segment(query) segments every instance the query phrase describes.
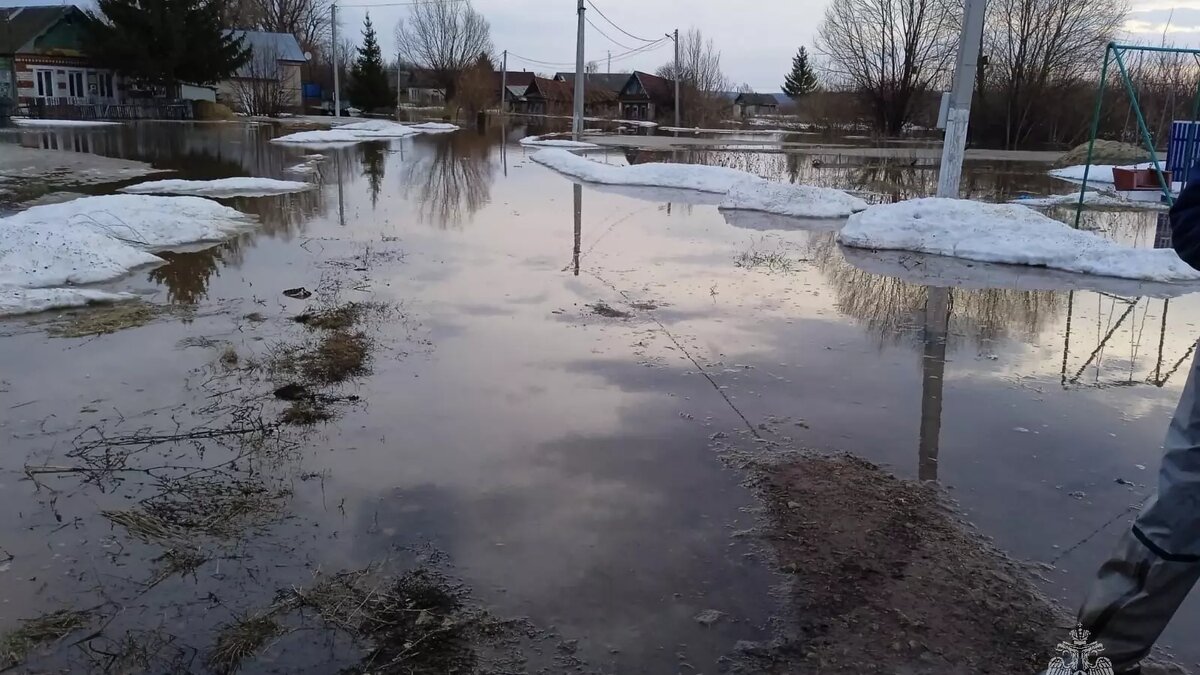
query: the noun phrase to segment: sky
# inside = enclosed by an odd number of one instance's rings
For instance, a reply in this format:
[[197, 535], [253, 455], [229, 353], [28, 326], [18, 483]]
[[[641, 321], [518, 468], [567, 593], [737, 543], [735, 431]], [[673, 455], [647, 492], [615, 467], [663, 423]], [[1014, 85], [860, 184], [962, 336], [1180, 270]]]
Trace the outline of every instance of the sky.
[[[713, 39], [721, 54], [723, 70], [734, 87], [746, 83], [761, 92], [778, 92], [796, 50], [803, 45], [812, 51], [816, 30], [828, 0], [761, 0], [737, 4], [724, 0], [591, 0], [597, 9], [623, 29], [640, 38], [655, 40], [678, 27], [682, 31], [694, 26]], [[489, 20], [496, 54], [510, 50], [509, 69], [550, 73], [561, 70], [574, 70], [577, 4], [571, 0], [473, 0], [474, 7]], [[1168, 43], [1200, 48], [1200, 0], [1131, 0], [1131, 11], [1120, 40], [1159, 43], [1165, 31]], [[621, 56], [633, 48], [647, 45], [615, 29], [589, 5], [585, 14], [593, 25], [586, 25], [585, 58], [599, 62], [601, 72], [607, 70], [607, 53], [613, 53], [612, 70], [652, 70], [672, 59], [672, 44], [665, 41], [648, 51]], [[403, 0], [343, 0], [340, 11], [340, 29], [346, 37], [359, 38], [363, 19], [369, 10], [385, 52], [394, 55], [393, 26], [410, 10], [404, 6], [383, 6]], [[0, 0], [0, 6], [62, 3], [43, 0]]]

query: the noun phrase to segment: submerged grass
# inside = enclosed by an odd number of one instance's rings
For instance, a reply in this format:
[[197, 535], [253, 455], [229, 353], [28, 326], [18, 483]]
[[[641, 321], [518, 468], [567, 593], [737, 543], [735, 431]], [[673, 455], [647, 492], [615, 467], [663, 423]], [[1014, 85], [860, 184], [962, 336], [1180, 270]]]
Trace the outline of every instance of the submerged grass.
[[215, 672], [224, 674], [237, 672], [244, 660], [256, 654], [267, 641], [283, 632], [280, 626], [270, 615], [240, 619], [223, 627], [219, 633], [215, 647], [205, 659], [206, 665]]
[[747, 269], [764, 269], [770, 272], [792, 272], [798, 270], [803, 260], [789, 257], [778, 251], [767, 253], [755, 251], [747, 251], [738, 255], [734, 262], [736, 267]]
[[106, 510], [101, 512], [104, 517], [122, 526], [132, 535], [149, 542], [183, 542], [199, 534], [222, 538], [236, 538], [248, 530], [268, 523], [278, 516], [288, 492], [272, 490], [261, 484], [248, 481], [227, 482], [199, 480], [170, 484], [165, 491], [129, 510]]
[[127, 302], [115, 304], [95, 306], [70, 312], [54, 322], [46, 329], [49, 334], [56, 337], [76, 338], [113, 333], [122, 330], [147, 324], [163, 311], [157, 306], [139, 302]]
[[66, 610], [59, 610], [24, 622], [20, 628], [0, 638], [0, 670], [5, 670], [23, 662], [31, 650], [55, 641], [88, 624], [92, 614], [86, 611]]
[[314, 343], [303, 345], [291, 345], [277, 347], [269, 362], [270, 369], [276, 374], [298, 376], [311, 383], [319, 385], [339, 384], [351, 378], [369, 374], [368, 365], [373, 342], [364, 332], [337, 329], [328, 331]]
[[349, 302], [344, 304], [307, 311], [294, 317], [294, 321], [314, 329], [333, 330], [346, 330], [360, 323], [370, 313], [378, 313], [383, 311], [383, 305], [376, 303]]

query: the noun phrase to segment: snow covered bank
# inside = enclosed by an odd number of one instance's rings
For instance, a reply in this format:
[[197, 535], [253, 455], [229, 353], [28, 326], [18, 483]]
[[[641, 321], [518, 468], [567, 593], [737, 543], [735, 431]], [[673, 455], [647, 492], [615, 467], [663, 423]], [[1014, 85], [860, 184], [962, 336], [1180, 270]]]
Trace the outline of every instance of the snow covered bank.
[[54, 288], [67, 285], [99, 282], [122, 276], [137, 267], [162, 261], [149, 251], [193, 242], [218, 241], [254, 225], [255, 218], [203, 198], [130, 195], [112, 195], [82, 198], [63, 203], [38, 206], [0, 220], [0, 308], [0, 315], [43, 310], [62, 302], [76, 305], [108, 297], [66, 292], [84, 289]]
[[[1085, 205], [1104, 207], [1112, 207], [1132, 209], [1150, 209], [1163, 210], [1168, 208], [1166, 204], [1158, 201], [1138, 200], [1127, 199], [1117, 194], [1101, 192], [1087, 191], [1084, 200]], [[1077, 204], [1079, 200], [1078, 192], [1066, 194], [1041, 197], [1018, 198], [1008, 203], [1038, 208], [1065, 205], [1071, 206]]]
[[123, 188], [119, 191], [131, 194], [155, 194], [188, 195], [214, 197], [254, 197], [275, 195], [305, 191], [317, 187], [311, 183], [251, 177], [237, 177], [204, 181], [196, 180], [162, 180], [145, 182]]
[[120, 126], [119, 122], [104, 121], [96, 120], [71, 120], [16, 118], [12, 118], [12, 123], [17, 126], [22, 127], [38, 128], [45, 127], [59, 128], [70, 127], [93, 127]]
[[412, 125], [407, 125], [388, 120], [373, 119], [339, 125], [327, 130], [301, 131], [270, 139], [273, 143], [331, 147], [342, 145], [348, 145], [364, 141], [403, 138], [424, 133], [444, 133], [458, 130], [457, 125], [442, 123], [427, 123]]
[[837, 238], [843, 245], [861, 248], [912, 251], [989, 262], [1044, 267], [1080, 273], [1140, 280], [1173, 282], [1200, 280], [1200, 272], [1187, 265], [1170, 249], [1137, 249], [1120, 245], [1089, 232], [1078, 231], [1024, 206], [1008, 204], [990, 204], [957, 199], [925, 198], [892, 204], [878, 205], [852, 216]]
[[756, 178], [735, 184], [726, 195], [725, 200], [720, 204], [720, 209], [761, 211], [773, 214], [802, 218], [832, 218], [845, 217], [868, 208], [868, 203], [840, 190], [795, 184], [772, 182]]
[[92, 289], [76, 288], [49, 288], [27, 289], [0, 287], [0, 317], [35, 313], [57, 308], [75, 307], [132, 300], [137, 299], [136, 295], [129, 293], [116, 293]]
[[524, 146], [531, 147], [554, 147], [578, 149], [595, 149], [601, 147], [595, 144], [556, 138], [545, 138], [541, 136], [531, 136], [520, 139], [519, 143]]
[[424, 133], [443, 133], [456, 131], [460, 129], [457, 125], [440, 122], [427, 122], [413, 125], [412, 128], [417, 129]]
[[800, 185], [771, 182], [749, 173], [731, 168], [690, 164], [656, 163], [621, 166], [607, 165], [584, 158], [562, 149], [546, 149], [533, 154], [533, 160], [572, 177], [599, 184], [694, 190], [725, 195], [720, 204], [721, 209], [762, 211], [787, 216], [811, 218], [844, 217], [867, 208], [866, 202], [838, 190]]
[[622, 166], [607, 165], [584, 158], [565, 150], [552, 148], [539, 151], [532, 156], [533, 160], [567, 175], [587, 181], [606, 184], [689, 189], [707, 192], [726, 193], [737, 183], [756, 176], [735, 169], [701, 165], [656, 163]]
[[[1089, 183], [1114, 184], [1113, 168], [1140, 169], [1153, 168], [1153, 163], [1142, 163], [1129, 165], [1106, 165], [1100, 164], [1092, 165], [1088, 173], [1087, 179]], [[1075, 182], [1082, 182], [1087, 165], [1075, 165], [1051, 170], [1049, 175], [1065, 180]]]

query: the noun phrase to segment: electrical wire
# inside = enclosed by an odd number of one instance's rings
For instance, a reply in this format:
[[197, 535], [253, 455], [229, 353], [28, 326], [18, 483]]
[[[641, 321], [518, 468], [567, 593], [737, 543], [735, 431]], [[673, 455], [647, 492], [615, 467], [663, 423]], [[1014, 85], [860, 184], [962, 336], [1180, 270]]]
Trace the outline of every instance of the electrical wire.
[[604, 37], [614, 44], [624, 49], [635, 49], [619, 42], [609, 36], [589, 19], [585, 17], [585, 21], [602, 36]]
[[632, 38], [640, 41], [649, 43], [653, 42], [657, 42], [657, 40], [651, 40], [639, 37], [630, 33], [622, 28], [606, 16], [591, 0], [587, 0], [587, 4], [589, 5], [607, 22], [619, 31]]
[[[616, 61], [620, 59], [627, 58], [640, 54], [650, 52], [663, 46], [670, 41], [664, 37], [649, 44], [616, 54], [611, 57], [611, 60]], [[527, 57], [508, 51], [508, 56], [536, 65], [556, 67], [574, 67], [576, 64], [572, 62], [551, 62]], [[607, 57], [589, 60], [598, 62], [607, 58]]]
[[469, 1], [467, 0], [410, 0], [402, 2], [387, 2], [375, 4], [337, 4], [337, 8], [365, 8], [388, 7], [411, 6], [438, 5]]

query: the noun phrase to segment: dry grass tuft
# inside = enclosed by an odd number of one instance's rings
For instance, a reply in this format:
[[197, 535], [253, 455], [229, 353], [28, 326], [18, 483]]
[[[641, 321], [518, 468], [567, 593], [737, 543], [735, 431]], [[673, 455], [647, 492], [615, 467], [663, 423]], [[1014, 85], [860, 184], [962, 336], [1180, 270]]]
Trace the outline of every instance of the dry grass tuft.
[[256, 654], [267, 641], [281, 633], [282, 629], [271, 616], [260, 616], [241, 619], [225, 626], [221, 629], [214, 649], [205, 659], [207, 666], [215, 672], [225, 674], [237, 672], [244, 660]]
[[311, 328], [327, 330], [346, 330], [360, 323], [369, 312], [380, 312], [382, 306], [372, 303], [364, 303], [350, 302], [345, 304], [306, 312], [294, 317], [295, 321]]
[[109, 520], [124, 527], [132, 535], [150, 542], [184, 542], [199, 534], [223, 538], [235, 538], [244, 534], [246, 530], [269, 523], [277, 517], [287, 493], [283, 491], [273, 491], [258, 483], [246, 482], [193, 481], [173, 484], [169, 490], [142, 502], [139, 507], [127, 510], [107, 510], [100, 513]]
[[293, 401], [280, 415], [280, 422], [287, 425], [298, 426], [311, 426], [328, 421], [335, 416], [327, 404], [314, 398], [306, 398]]
[[106, 334], [147, 324], [157, 315], [161, 313], [161, 309], [153, 305], [137, 302], [126, 302], [110, 305], [90, 307], [68, 313], [48, 327], [47, 332], [51, 335], [57, 337], [75, 338]]
[[0, 638], [0, 670], [5, 670], [23, 662], [30, 651], [38, 647], [55, 641], [86, 625], [92, 616], [87, 611], [59, 610], [33, 619], [25, 620], [20, 628]]

